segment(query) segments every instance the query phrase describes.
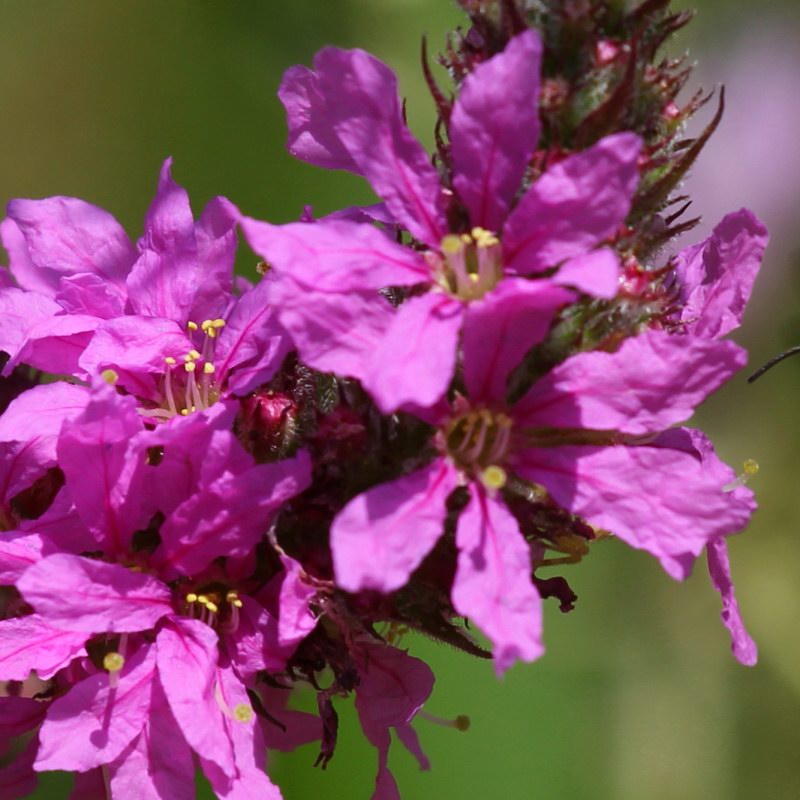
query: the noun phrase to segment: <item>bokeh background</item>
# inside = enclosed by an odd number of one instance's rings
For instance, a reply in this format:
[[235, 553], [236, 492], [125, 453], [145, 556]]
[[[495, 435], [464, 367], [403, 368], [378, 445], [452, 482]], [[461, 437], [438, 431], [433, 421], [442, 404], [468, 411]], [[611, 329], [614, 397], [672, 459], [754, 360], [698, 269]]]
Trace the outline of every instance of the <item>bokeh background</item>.
[[[740, 376], [708, 403], [694, 422], [707, 429], [730, 464], [756, 458], [762, 469], [752, 482], [762, 505], [747, 533], [730, 542], [737, 590], [749, 628], [761, 647], [760, 664], [750, 671], [734, 662], [703, 563], [685, 584], [672, 583], [653, 560], [610, 540], [569, 573], [580, 602], [570, 615], [546, 608], [546, 657], [534, 665], [517, 666], [499, 683], [488, 664], [421, 640], [407, 639], [412, 652], [429, 660], [439, 679], [428, 710], [441, 716], [470, 715], [473, 727], [465, 734], [420, 720], [417, 726], [434, 768], [423, 774], [398, 746], [391, 758], [405, 798], [481, 798], [492, 794], [505, 800], [795, 800], [800, 797], [800, 507], [798, 445], [800, 438], [800, 358], [782, 365], [752, 387]], [[374, 52], [398, 70], [412, 125], [427, 144], [433, 119], [418, 67], [420, 35], [426, 33], [434, 51], [461, 18], [450, 0], [0, 0], [0, 199], [74, 194], [111, 210], [136, 237], [164, 156], [175, 156], [175, 178], [188, 187], [197, 211], [213, 194], [226, 194], [250, 214], [274, 221], [291, 221], [308, 202], [320, 213], [371, 198], [362, 181], [295, 163], [284, 151], [284, 116], [275, 94], [283, 69], [309, 59], [322, 45], [361, 46]], [[800, 340], [800, 102], [800, 9], [793, 2], [697, 0], [698, 17], [678, 43], [698, 65], [695, 84], [728, 86], [728, 112], [687, 184], [708, 229], [726, 212], [747, 204], [767, 222], [774, 238], [743, 327], [735, 338], [750, 349], [752, 366]], [[313, 769], [314, 746], [272, 760], [272, 772], [288, 799], [359, 800], [370, 796], [376, 759], [361, 735], [348, 702], [339, 703], [342, 725], [338, 753], [326, 772]], [[47, 775], [35, 798], [68, 797], [70, 778]], [[240, 267], [251, 274], [255, 259], [244, 253]]]

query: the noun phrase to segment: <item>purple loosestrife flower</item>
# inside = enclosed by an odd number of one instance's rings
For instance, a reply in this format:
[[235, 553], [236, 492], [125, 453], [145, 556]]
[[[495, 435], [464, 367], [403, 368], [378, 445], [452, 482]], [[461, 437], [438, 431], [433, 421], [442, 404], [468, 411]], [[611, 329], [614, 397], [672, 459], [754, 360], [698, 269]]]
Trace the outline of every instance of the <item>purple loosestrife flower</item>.
[[[325, 48], [315, 57], [315, 71], [296, 66], [287, 72], [280, 93], [289, 115], [291, 152], [319, 166], [347, 169], [367, 177], [395, 220], [425, 247], [416, 250], [397, 244], [372, 226], [341, 220], [274, 226], [246, 218], [242, 225], [250, 244], [280, 273], [271, 293], [280, 317], [305, 362], [316, 368], [359, 378], [385, 413], [407, 404], [430, 407], [444, 394], [454, 374], [459, 331], [498, 299], [497, 291], [526, 293], [531, 278], [559, 266], [548, 282], [567, 285], [597, 297], [612, 298], [617, 290], [619, 263], [612, 249], [597, 247], [614, 235], [627, 216], [638, 179], [639, 137], [629, 133], [615, 134], [549, 168], [526, 190], [524, 179], [539, 137], [538, 101], [541, 42], [537, 32], [528, 31], [513, 38], [504, 51], [476, 67], [463, 83], [448, 123], [454, 184], [447, 188], [403, 120], [394, 73], [365, 51]], [[396, 313], [377, 291], [390, 286], [414, 288]]]
[[539, 596], [530, 578], [535, 565], [517, 520], [503, 502], [507, 491], [535, 496], [544, 490], [554, 501], [599, 530], [611, 532], [630, 545], [655, 555], [672, 578], [685, 578], [695, 558], [712, 539], [744, 527], [752, 506], [722, 491], [727, 478], [705, 468], [695, 456], [658, 439], [664, 429], [690, 416], [696, 406], [744, 364], [744, 353], [735, 344], [650, 331], [624, 342], [616, 352], [586, 352], [569, 358], [546, 374], [513, 406], [506, 402], [506, 379], [528, 349], [548, 328], [547, 314], [534, 315], [516, 293], [508, 293], [504, 302], [475, 316], [464, 332], [464, 379], [468, 395], [428, 410], [425, 419], [438, 427], [436, 442], [441, 455], [425, 468], [367, 491], [350, 502], [335, 519], [330, 536], [337, 581], [348, 592], [372, 588], [388, 593], [403, 586], [443, 532], [447, 498], [460, 485], [467, 484], [470, 498], [457, 523], [458, 564], [452, 588], [452, 602], [458, 613], [473, 620], [492, 641], [497, 672], [502, 673], [518, 659], [533, 660], [542, 653]]
[[143, 236], [134, 247], [112, 215], [80, 200], [65, 197], [12, 201], [0, 232], [10, 256], [10, 270], [20, 287], [0, 288], [0, 307], [14, 321], [0, 333], [0, 348], [11, 355], [6, 370], [21, 362], [52, 372], [72, 374], [80, 378], [112, 369], [122, 388], [140, 398], [145, 416], [160, 420], [211, 406], [220, 395], [247, 393], [274, 375], [286, 351], [285, 339], [266, 301], [267, 284], [263, 283], [236, 296], [233, 292], [233, 266], [236, 248], [236, 211], [225, 198], [214, 198], [195, 223], [186, 191], [171, 179], [169, 159], [162, 168], [157, 194], [146, 216]]
[[[230, 576], [221, 556], [232, 562], [252, 552], [279, 505], [305, 487], [310, 477], [306, 454], [275, 464], [255, 465], [229, 430], [233, 412], [221, 403], [208, 415], [199, 415], [145, 432], [134, 401], [101, 384], [80, 416], [63, 425], [57, 447], [58, 461], [84, 530], [82, 546], [39, 559], [16, 579], [16, 588], [35, 614], [0, 621], [0, 678], [21, 680], [33, 669], [46, 680], [78, 658], [91, 654], [82, 678], [55, 699], [42, 726], [35, 768], [85, 771], [108, 765], [111, 787], [116, 796], [151, 795], [172, 786], [165, 796], [192, 797], [193, 749], [220, 797], [235, 797], [245, 784], [269, 797], [278, 797], [256, 754], [264, 752], [262, 737], [248, 694], [260, 669], [279, 669], [314, 622], [297, 607], [303, 598], [295, 575], [284, 575], [279, 593], [297, 598], [290, 616], [281, 621], [261, 603], [261, 594], [245, 595], [246, 579]], [[41, 541], [51, 538], [33, 525], [29, 536]], [[87, 459], [98, 466], [87, 474]]]

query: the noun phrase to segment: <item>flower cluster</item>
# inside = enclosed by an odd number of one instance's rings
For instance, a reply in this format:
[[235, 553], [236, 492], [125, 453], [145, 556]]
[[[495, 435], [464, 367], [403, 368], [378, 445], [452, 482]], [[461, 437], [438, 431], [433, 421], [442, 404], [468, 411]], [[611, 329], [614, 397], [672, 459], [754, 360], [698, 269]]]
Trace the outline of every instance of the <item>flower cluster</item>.
[[[745, 528], [755, 506], [752, 494], [699, 430], [681, 427], [697, 406], [745, 365], [745, 352], [724, 337], [739, 325], [768, 238], [765, 228], [748, 210], [729, 214], [708, 239], [669, 258], [660, 248], [689, 226], [671, 193], [703, 144], [680, 140], [681, 124], [703, 104], [699, 95], [681, 109], [674, 99], [689, 74], [679, 62], [655, 59], [664, 38], [688, 20], [654, 1], [622, 16], [607, 3], [542, 3], [547, 13], [512, 2], [461, 0], [471, 25], [451, 38], [442, 60], [454, 81], [451, 97], [426, 73], [439, 114], [433, 159], [409, 131], [393, 71], [367, 52], [329, 47], [285, 75], [279, 94], [288, 114], [289, 149], [298, 159], [365, 177], [382, 202], [279, 226], [247, 217], [223, 197], [211, 201], [197, 220], [167, 161], [136, 244], [106, 211], [72, 197], [11, 201], [0, 230], [10, 265], [0, 273], [0, 350], [6, 352], [0, 421], [0, 653], [0, 746], [10, 753], [0, 769], [0, 797], [26, 797], [41, 770], [75, 771], [80, 796], [190, 799], [198, 766], [220, 798], [281, 797], [266, 773], [267, 752], [318, 740], [322, 767], [335, 755], [338, 699], [352, 694], [365, 736], [378, 752], [375, 800], [400, 797], [387, 763], [393, 731], [425, 769], [429, 765], [411, 723], [432, 693], [433, 672], [400, 645], [410, 629], [493, 661], [497, 673], [543, 655], [542, 602], [552, 596], [568, 612], [577, 600], [564, 576], [548, 572], [586, 557], [597, 540], [612, 537], [656, 557], [670, 577], [683, 580], [704, 551], [738, 661], [753, 665], [757, 651], [742, 622], [730, 576], [725, 537]], [[233, 274], [239, 231], [261, 261], [255, 284]], [[316, 714], [292, 708], [293, 689], [316, 692]]]

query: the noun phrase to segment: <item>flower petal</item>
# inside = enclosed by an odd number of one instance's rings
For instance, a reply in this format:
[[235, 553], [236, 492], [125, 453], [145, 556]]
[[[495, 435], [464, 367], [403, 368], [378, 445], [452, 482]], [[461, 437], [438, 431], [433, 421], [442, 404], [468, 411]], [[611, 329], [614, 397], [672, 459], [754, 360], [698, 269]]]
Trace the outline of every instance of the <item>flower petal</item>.
[[132, 571], [120, 565], [101, 562], [69, 554], [54, 554], [43, 559], [27, 570], [17, 583], [17, 587], [24, 598], [48, 624], [60, 629], [90, 633], [111, 632], [134, 632], [150, 629], [164, 616], [172, 613], [171, 593], [163, 583], [148, 575]]
[[[30, 261], [24, 265], [12, 257], [11, 269], [21, 286], [35, 290], [40, 289], [43, 282], [57, 290], [59, 277], [85, 273], [91, 273], [121, 288], [136, 257], [134, 249], [121, 225], [106, 211], [76, 198], [59, 196], [38, 200], [12, 200], [7, 207], [8, 217], [13, 220], [25, 241]], [[35, 277], [27, 271], [31, 264], [36, 270]]]
[[539, 132], [539, 75], [541, 67], [542, 43], [538, 31], [528, 30], [511, 39], [503, 51], [477, 66], [464, 80], [450, 118], [449, 129], [452, 147], [454, 186], [469, 212], [471, 223], [496, 232], [500, 230], [514, 196], [521, 184], [525, 170], [538, 142]]
[[356, 497], [335, 518], [331, 530], [331, 546], [337, 584], [348, 592], [369, 589], [389, 592], [402, 587], [442, 534], [446, 512], [446, 499], [459, 483], [457, 472], [440, 458], [429, 466], [386, 484], [381, 484]]
[[563, 446], [524, 451], [515, 470], [521, 477], [543, 485], [562, 507], [582, 517], [594, 527], [611, 532], [631, 546], [648, 552], [659, 559], [664, 569], [675, 579], [682, 580], [690, 573], [693, 561], [712, 538], [741, 530], [749, 520], [752, 509], [724, 492], [716, 471], [706, 469], [694, 456], [678, 450], [655, 446], [622, 446], [600, 447]]
[[67, 630], [60, 630], [52, 627], [39, 614], [0, 621], [0, 679], [24, 681], [34, 669], [42, 680], [47, 680], [74, 659], [86, 655], [85, 644], [88, 634]]
[[539, 272], [565, 260], [585, 253], [614, 233], [626, 218], [638, 180], [637, 161], [641, 147], [640, 137], [630, 133], [619, 133], [605, 138], [583, 152], [570, 156], [549, 169], [531, 186], [509, 217], [503, 232], [504, 261], [507, 269], [523, 274]]
[[736, 659], [745, 666], [753, 666], [757, 663], [758, 655], [757, 646], [746, 630], [739, 608], [731, 575], [726, 541], [724, 537], [718, 537], [708, 542], [706, 553], [709, 571], [713, 585], [722, 598], [721, 620], [730, 633], [733, 653]]
[[456, 351], [464, 313], [463, 304], [442, 293], [431, 292], [406, 300], [400, 307], [374, 351], [371, 366], [362, 383], [384, 413], [392, 413], [403, 405], [412, 404], [423, 408], [433, 406], [446, 392], [455, 371]]
[[141, 733], [109, 767], [110, 781], [112, 796], [142, 800], [193, 800], [196, 796], [192, 753], [170, 709], [160, 681], [157, 677], [152, 683], [152, 692], [149, 713]]
[[227, 731], [226, 721], [218, 698], [218, 636], [212, 629], [200, 621], [176, 618], [162, 628], [157, 637], [157, 659], [160, 679], [173, 714], [186, 740], [200, 757], [216, 764], [225, 775], [232, 778], [236, 776], [233, 746]]
[[652, 330], [633, 338], [627, 339], [616, 352], [594, 351], [577, 354], [557, 366], [534, 385], [513, 410], [523, 425], [620, 431], [632, 434], [641, 434], [659, 431], [688, 418], [699, 404], [741, 368], [746, 360], [746, 353], [734, 343], [671, 335], [662, 331]]
[[240, 297], [221, 332], [215, 352], [216, 379], [220, 385], [226, 384], [229, 391], [242, 395], [251, 391], [272, 378], [290, 349], [290, 341], [286, 333], [277, 321], [276, 311], [270, 306], [268, 281], [262, 281]]
[[611, 299], [616, 296], [619, 286], [620, 267], [617, 255], [609, 248], [599, 248], [601, 249], [571, 258], [562, 265], [551, 280], [561, 285], [573, 287], [586, 294], [605, 299]]
[[303, 579], [303, 570], [300, 563], [287, 555], [280, 555], [284, 569], [279, 594], [279, 611], [278, 642], [283, 647], [294, 647], [316, 627], [317, 620], [310, 611], [309, 602], [317, 593], [316, 588]]
[[71, 688], [68, 693], [52, 702], [40, 732], [40, 747], [36, 762], [36, 770], [60, 770], [84, 772], [115, 760], [143, 728], [150, 711], [152, 686], [156, 672], [155, 653], [151, 647], [145, 646], [124, 666], [118, 677], [118, 684], [112, 688], [109, 675], [105, 672], [92, 675]]
[[359, 169], [345, 146], [339, 139], [330, 121], [326, 99], [320, 92], [320, 79], [313, 71], [303, 65], [295, 65], [285, 72], [277, 95], [286, 109], [289, 132], [287, 148], [294, 157], [324, 168], [347, 170], [359, 174]]
[[105, 319], [109, 319], [125, 313], [123, 309], [126, 298], [103, 278], [92, 273], [81, 273], [76, 275], [61, 278], [55, 299], [66, 314], [81, 314]]
[[160, 529], [162, 544], [152, 561], [170, 577], [195, 574], [203, 569], [219, 556], [241, 556], [250, 551], [262, 537], [274, 512], [281, 504], [307, 487], [310, 482], [310, 459], [304, 450], [293, 458], [269, 464], [257, 465], [238, 475], [223, 473], [223, 477], [206, 487], [201, 493], [191, 496], [172, 513]]
[[425, 151], [409, 130], [404, 121], [394, 73], [381, 61], [362, 50], [347, 51], [327, 46], [317, 54], [314, 61], [320, 95], [324, 98], [326, 115], [330, 126], [363, 175], [369, 180], [376, 192], [385, 202], [391, 214], [417, 238], [431, 246], [438, 246], [443, 234], [444, 204], [439, 178]]
[[303, 288], [289, 278], [273, 281], [270, 289], [273, 305], [277, 310], [281, 324], [288, 332], [304, 363], [318, 370], [363, 379], [370, 373], [375, 350], [396, 312], [386, 299], [376, 292], [352, 292], [346, 295], [317, 292]]
[[340, 220], [312, 223], [293, 223], [279, 226], [246, 218], [241, 222], [244, 233], [251, 247], [279, 272], [289, 275], [294, 281], [308, 289], [323, 292], [342, 293], [372, 289], [377, 290], [388, 286], [407, 285], [431, 281], [430, 270], [418, 253], [391, 240], [386, 234], [369, 224]]
[[473, 488], [470, 502], [459, 518], [456, 541], [459, 549], [458, 566], [452, 590], [452, 602], [458, 613], [472, 620], [492, 642], [496, 673], [500, 676], [518, 660], [533, 661], [542, 655], [544, 648], [541, 640], [542, 622], [542, 606], [540, 597], [531, 580], [532, 570], [530, 548], [520, 532], [518, 523], [498, 500], [488, 497], [481, 489]]
[[[16, 364], [18, 357], [26, 342], [28, 330], [38, 322], [52, 318], [61, 311], [61, 307], [51, 299], [38, 293], [25, 291], [12, 287], [0, 288], [0, 314], [4, 322], [0, 329], [0, 351], [6, 352]], [[5, 366], [2, 374], [9, 375], [13, 367], [13, 363], [11, 367]]]
[[470, 304], [466, 314], [463, 342], [464, 352], [464, 379], [472, 401], [504, 402], [509, 374], [518, 366], [529, 349], [543, 339], [549, 330], [556, 310], [575, 299], [572, 293], [546, 282], [515, 278], [505, 278], [496, 289], [480, 301]]
[[746, 209], [725, 216], [706, 240], [680, 252], [676, 260], [676, 273], [679, 279], [682, 329], [694, 335], [708, 337], [722, 337], [739, 326], [764, 254], [768, 239], [767, 229], [754, 214]]

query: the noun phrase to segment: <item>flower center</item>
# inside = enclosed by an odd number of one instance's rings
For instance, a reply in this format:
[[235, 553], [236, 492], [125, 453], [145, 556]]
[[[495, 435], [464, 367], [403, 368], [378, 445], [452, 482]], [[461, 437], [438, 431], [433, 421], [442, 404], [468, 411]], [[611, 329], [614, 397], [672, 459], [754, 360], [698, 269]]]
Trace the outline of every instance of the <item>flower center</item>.
[[185, 614], [193, 619], [198, 619], [216, 630], [223, 630], [227, 632], [233, 632], [239, 627], [239, 612], [243, 605], [237, 591], [215, 583], [211, 585], [199, 588], [197, 592], [190, 592], [185, 595]]
[[471, 232], [459, 235], [449, 234], [443, 238], [440, 248], [440, 254], [430, 254], [435, 280], [451, 295], [463, 301], [473, 301], [481, 298], [495, 287], [503, 276], [500, 242], [496, 235], [482, 228], [474, 227]]
[[483, 408], [470, 410], [451, 418], [444, 429], [444, 441], [447, 453], [458, 467], [478, 478], [490, 489], [500, 489], [506, 484], [507, 476], [504, 466], [511, 448], [511, 437], [513, 422], [506, 414]]
[[166, 421], [177, 415], [187, 416], [196, 410], [204, 410], [215, 403], [222, 392], [214, 377], [216, 369], [213, 363], [216, 343], [220, 330], [226, 325], [223, 319], [204, 320], [200, 326], [194, 322], [188, 322], [189, 336], [200, 349], [192, 349], [178, 359], [169, 356], [164, 359], [165, 369], [162, 385], [163, 402], [160, 407], [140, 411], [144, 416], [162, 421]]

